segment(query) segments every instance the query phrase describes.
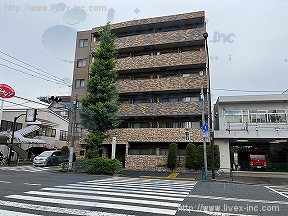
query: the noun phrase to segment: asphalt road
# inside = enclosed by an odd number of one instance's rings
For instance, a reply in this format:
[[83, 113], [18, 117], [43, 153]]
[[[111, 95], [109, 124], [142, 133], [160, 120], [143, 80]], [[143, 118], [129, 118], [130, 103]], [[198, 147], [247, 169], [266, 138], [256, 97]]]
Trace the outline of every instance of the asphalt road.
[[[288, 186], [283, 184], [287, 181], [286, 173], [258, 173], [238, 172], [233, 182], [228, 181], [223, 182], [219, 178], [215, 181], [201, 181], [198, 174], [187, 174], [186, 177], [196, 176], [196, 181], [186, 181], [162, 179], [149, 179], [139, 178], [139, 174], [144, 175], [149, 173], [141, 172], [126, 172], [126, 177], [65, 173], [52, 173], [49, 168], [35, 168], [31, 165], [22, 167], [0, 168], [0, 215], [17, 215], [21, 216], [44, 215], [102, 215], [115, 215], [119, 216], [128, 215], [247, 215], [287, 215], [288, 207]], [[169, 173], [161, 173], [163, 177]], [[245, 183], [239, 181], [242, 177]]]

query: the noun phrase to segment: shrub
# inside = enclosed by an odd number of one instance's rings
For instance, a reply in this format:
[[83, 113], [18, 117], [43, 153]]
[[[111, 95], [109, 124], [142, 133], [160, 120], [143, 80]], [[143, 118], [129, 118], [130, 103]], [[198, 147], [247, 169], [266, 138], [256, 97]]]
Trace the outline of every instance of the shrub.
[[185, 167], [189, 169], [196, 168], [196, 162], [197, 164], [196, 159], [197, 159], [196, 152], [197, 151], [196, 147], [193, 143], [189, 143], [186, 147], [186, 154], [185, 163]]
[[61, 156], [60, 156], [62, 161], [68, 158], [69, 158], [69, 151], [70, 153], [69, 148], [68, 146], [63, 146], [61, 149]]
[[77, 159], [74, 164], [74, 172], [86, 173], [90, 173], [93, 166], [93, 163], [91, 159], [81, 158], [79, 159]]
[[203, 166], [204, 168], [204, 149], [203, 145], [199, 145], [197, 148], [196, 153], [196, 164], [195, 168], [198, 169], [202, 168]]
[[178, 145], [175, 143], [171, 143], [169, 146], [168, 156], [168, 160], [167, 164], [168, 168], [173, 169], [176, 167], [177, 163], [177, 157]]
[[119, 160], [115, 159], [112, 160], [112, 159], [100, 157], [99, 158], [87, 159], [79, 159], [75, 162], [74, 169], [75, 172], [85, 172], [93, 174], [106, 174], [110, 175], [117, 174], [122, 174], [123, 172], [123, 168], [122, 164]]
[[[199, 145], [197, 148], [197, 169], [204, 167], [204, 149], [203, 145]], [[219, 168], [220, 166], [220, 153], [219, 146], [214, 144], [214, 168]], [[212, 167], [212, 158], [211, 145], [207, 145], [206, 147], [207, 157], [207, 167]]]

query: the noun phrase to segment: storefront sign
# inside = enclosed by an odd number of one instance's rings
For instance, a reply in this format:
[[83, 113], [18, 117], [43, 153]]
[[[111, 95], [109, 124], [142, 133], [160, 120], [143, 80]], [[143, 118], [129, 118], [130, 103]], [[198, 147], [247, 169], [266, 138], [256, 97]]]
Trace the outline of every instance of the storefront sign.
[[15, 96], [15, 91], [8, 85], [4, 84], [0, 84], [0, 97], [5, 98], [11, 98]]

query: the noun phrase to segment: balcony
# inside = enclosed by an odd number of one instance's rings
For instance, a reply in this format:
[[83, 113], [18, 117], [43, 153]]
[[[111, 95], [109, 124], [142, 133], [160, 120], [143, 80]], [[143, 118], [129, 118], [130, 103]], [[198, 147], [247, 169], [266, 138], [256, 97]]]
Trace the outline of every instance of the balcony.
[[192, 76], [188, 77], [170, 78], [154, 79], [138, 80], [132, 80], [118, 81], [117, 83], [118, 93], [130, 93], [151, 92], [163, 91], [184, 90], [201, 89], [202, 85], [205, 89], [207, 86], [207, 78], [206, 74], [201, 76]]
[[[190, 134], [190, 140], [186, 141], [184, 136], [185, 130], [185, 128], [123, 128], [121, 129], [115, 129], [111, 131], [108, 131], [112, 138], [113, 137], [117, 137], [117, 144], [127, 144], [130, 142], [185, 142], [189, 143], [192, 142], [203, 142], [202, 134], [202, 130], [200, 129], [191, 129], [189, 130]], [[111, 140], [107, 139], [104, 143], [111, 144]]]
[[206, 58], [205, 51], [193, 51], [182, 53], [169, 53], [160, 55], [148, 56], [129, 57], [117, 60], [117, 64], [115, 70], [127, 70], [151, 68], [164, 67], [180, 66], [191, 65], [196, 65], [205, 64], [206, 60]]
[[[193, 41], [198, 41], [203, 40], [203, 34], [205, 31], [206, 33], [205, 28], [195, 28], [193, 29], [181, 30], [155, 33], [143, 34], [142, 34], [131, 36], [120, 37], [115, 39], [115, 44], [117, 49], [122, 49], [140, 47], [145, 47], [159, 45], [174, 43], [181, 43]], [[98, 40], [97, 42], [93, 42], [92, 45], [91, 49], [94, 53], [100, 43]]]
[[[164, 103], [152, 103], [130, 104], [123, 104], [118, 112], [119, 118], [123, 117], [148, 116], [146, 117], [153, 116], [167, 116], [188, 115], [201, 115], [202, 112], [201, 107], [201, 103], [200, 101], [198, 102], [182, 102], [168, 103], [170, 102]], [[206, 113], [207, 111], [207, 105], [206, 103]]]

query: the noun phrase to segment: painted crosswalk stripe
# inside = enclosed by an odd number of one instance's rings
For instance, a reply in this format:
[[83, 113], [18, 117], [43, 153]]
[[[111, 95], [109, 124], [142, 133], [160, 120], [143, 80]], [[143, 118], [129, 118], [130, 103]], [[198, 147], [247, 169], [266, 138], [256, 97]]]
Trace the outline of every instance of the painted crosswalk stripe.
[[[125, 192], [132, 194], [144, 194], [153, 195], [174, 197], [175, 195], [178, 197], [186, 197], [187, 194], [176, 194], [168, 192], [164, 192], [160, 191], [159, 192], [141, 191], [141, 189], [138, 191], [132, 191], [131, 189], [127, 188], [113, 188], [106, 186], [108, 187], [100, 187], [96, 188], [94, 187], [83, 187], [80, 189], [85, 190], [89, 190], [89, 191], [94, 189], [94, 191], [107, 191], [120, 192], [124, 193]], [[80, 188], [76, 186], [72, 186], [66, 185], [68, 186], [55, 186], [58, 187], [70, 189], [74, 189], [78, 188], [78, 189]]]
[[[163, 215], [175, 215], [180, 204], [189, 193], [196, 183], [189, 181], [189, 188], [180, 188], [186, 182], [176, 183], [177, 188], [171, 187], [171, 180], [167, 181], [159, 180], [153, 182], [145, 179], [132, 179], [129, 183], [129, 178], [114, 178], [106, 179], [105, 184], [102, 179], [91, 181], [79, 182], [74, 184], [60, 185], [49, 188], [42, 188], [39, 190], [28, 191], [21, 195], [13, 194], [4, 197], [6, 198], [20, 200], [24, 203], [17, 208], [34, 208], [40, 211], [46, 211], [46, 205], [53, 208], [53, 204], [65, 205], [66, 208], [53, 209], [49, 212], [57, 212], [70, 214], [66, 212], [73, 212], [78, 205], [79, 210], [77, 215], [93, 215], [97, 216], [108, 215], [115, 215], [108, 212], [114, 209], [120, 211], [120, 213], [139, 212]], [[80, 212], [92, 207], [100, 211], [93, 212]], [[2, 205], [9, 205], [6, 203], [2, 203]], [[25, 202], [30, 202], [30, 204], [25, 204]], [[42, 203], [43, 205], [36, 206]]]
[[[91, 190], [70, 189], [60, 188], [43, 188], [40, 190], [51, 191], [63, 192], [72, 193], [79, 193], [94, 194], [105, 195], [116, 196], [120, 194], [118, 193], [120, 192], [99, 191]], [[181, 201], [185, 198], [177, 197], [165, 197], [158, 195], [153, 196], [145, 194], [141, 194], [125, 193], [120, 193], [122, 197], [134, 197], [150, 199], [163, 200], [163, 199], [173, 201]]]
[[50, 169], [50, 167], [40, 167], [24, 166], [18, 166], [16, 167], [5, 167], [1, 168], [2, 170], [17, 171], [25, 171], [34, 173], [37, 172], [49, 171]]
[[[78, 209], [73, 209], [58, 207], [48, 206], [33, 204], [29, 204], [17, 202], [5, 201], [0, 200], [0, 205], [4, 206], [8, 206], [13, 207], [19, 209], [28, 209], [33, 210], [44, 211], [54, 213], [62, 213], [72, 215], [78, 215], [97, 216], [132, 216], [132, 215], [113, 213], [109, 213], [97, 211], [82, 210]], [[11, 212], [13, 216], [17, 215], [21, 216], [31, 216], [28, 214], [23, 213], [23, 215], [21, 215], [21, 212]], [[32, 215], [36, 216], [35, 214]]]
[[0, 210], [0, 215], [5, 216], [9, 216], [9, 215], [13, 216], [11, 215], [24, 216], [42, 216], [40, 215], [25, 213], [18, 212], [5, 210]]
[[168, 188], [161, 186], [160, 187], [156, 185], [151, 187], [143, 186], [126, 186], [126, 187], [123, 185], [109, 185], [105, 184], [97, 185], [99, 184], [92, 185], [74, 184], [68, 184], [68, 186], [80, 187], [84, 189], [87, 188], [99, 188], [99, 187], [108, 189], [115, 188], [119, 189], [120, 190], [124, 190], [135, 191], [133, 190], [139, 191], [143, 191], [141, 192], [147, 191], [154, 192], [159, 190], [160, 189], [161, 189], [161, 193], [178, 194], [176, 195], [183, 194], [187, 194], [187, 190], [181, 190]]
[[286, 195], [286, 192], [281, 191], [281, 188], [277, 187], [279, 188], [271, 186], [263, 186], [266, 188], [282, 196], [286, 198], [288, 198], [288, 195]]
[[162, 206], [178, 207], [179, 205], [179, 203], [166, 202], [162, 202], [158, 201], [157, 202], [149, 200], [140, 200], [133, 198], [128, 199], [126, 198], [121, 197], [121, 198], [109, 196], [101, 196], [95, 195], [97, 196], [88, 195], [76, 194], [60, 193], [56, 193], [37, 191], [29, 191], [24, 193], [28, 194], [44, 196], [61, 197], [69, 198], [82, 199], [88, 200], [105, 201], [132, 203], [149, 205]]
[[22, 200], [40, 202], [53, 203], [69, 205], [81, 206], [94, 207], [110, 209], [116, 209], [128, 211], [146, 212], [158, 214], [174, 215], [177, 211], [177, 209], [174, 210], [151, 207], [137, 206], [126, 205], [122, 204], [108, 203], [98, 203], [86, 201], [76, 200], [49, 198], [42, 197], [38, 197], [32, 196], [34, 197], [19, 195], [9, 195], [8, 198], [18, 199]]

